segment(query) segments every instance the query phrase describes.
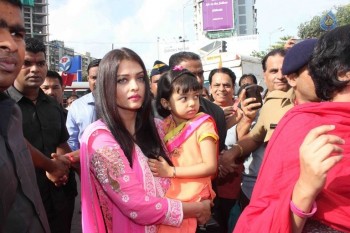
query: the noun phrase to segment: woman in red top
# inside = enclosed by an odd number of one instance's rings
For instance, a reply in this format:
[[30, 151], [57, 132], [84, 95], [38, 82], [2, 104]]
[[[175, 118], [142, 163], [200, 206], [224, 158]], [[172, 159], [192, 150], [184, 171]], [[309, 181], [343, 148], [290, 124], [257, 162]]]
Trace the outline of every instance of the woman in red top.
[[[285, 115], [279, 124], [269, 142], [250, 204], [245, 210], [241, 216], [234, 232], [315, 232], [350, 232], [350, 131], [350, 24], [333, 30], [323, 35], [319, 40], [309, 64], [309, 69], [315, 85], [317, 95], [323, 102], [298, 105]], [[328, 135], [329, 130], [332, 135]]]

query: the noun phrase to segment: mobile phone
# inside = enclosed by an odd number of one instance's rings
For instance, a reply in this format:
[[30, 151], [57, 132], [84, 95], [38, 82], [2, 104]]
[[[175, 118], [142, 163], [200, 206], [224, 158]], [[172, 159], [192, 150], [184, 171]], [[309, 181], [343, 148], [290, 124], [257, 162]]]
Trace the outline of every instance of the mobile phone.
[[252, 108], [254, 110], [261, 108], [263, 103], [262, 100], [261, 92], [263, 91], [263, 88], [260, 86], [256, 84], [252, 84], [244, 87], [244, 88], [246, 91], [246, 98], [253, 98], [257, 99], [253, 102], [251, 103], [260, 103], [260, 106]]

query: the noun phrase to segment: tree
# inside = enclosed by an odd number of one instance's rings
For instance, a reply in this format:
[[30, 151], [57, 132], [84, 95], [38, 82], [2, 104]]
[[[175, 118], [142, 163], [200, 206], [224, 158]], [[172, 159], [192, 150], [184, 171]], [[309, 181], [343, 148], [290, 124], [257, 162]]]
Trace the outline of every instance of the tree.
[[[326, 32], [324, 31], [320, 28], [320, 22], [323, 16], [327, 14], [330, 10], [326, 11], [324, 11], [321, 16], [315, 16], [309, 21], [302, 23], [298, 26], [298, 36], [301, 38], [317, 38]], [[348, 24], [350, 24], [350, 4], [346, 4], [348, 5], [334, 7], [336, 14], [335, 14], [337, 22], [337, 26], [342, 26]]]
[[284, 48], [284, 46], [288, 39], [289, 41], [289, 39], [293, 37], [289, 35], [285, 35], [287, 36], [280, 37], [279, 41], [275, 44], [270, 46], [272, 47], [269, 48], [269, 50], [271, 50], [279, 48]]
[[255, 57], [262, 59], [267, 53], [267, 51], [257, 51], [255, 50], [249, 55]]
[[292, 38], [293, 37], [288, 35], [286, 36], [281, 37], [277, 43], [273, 45], [269, 46], [271, 47], [265, 51], [258, 51], [254, 50], [250, 55], [251, 56], [261, 58], [261, 59], [270, 51], [277, 48], [283, 48], [285, 44], [288, 39]]
[[[320, 16], [315, 16], [309, 21], [302, 23], [298, 26], [298, 36], [301, 38], [317, 38], [326, 32], [324, 31], [320, 28], [320, 22], [323, 16], [327, 14], [330, 10], [328, 10], [323, 12]], [[333, 7], [334, 9], [337, 22], [337, 26], [341, 26], [345, 25], [350, 24], [350, 4], [345, 4], [347, 5]], [[270, 51], [272, 50], [272, 49], [284, 47], [283, 46], [287, 40], [291, 38], [293, 36], [284, 36], [280, 38], [280, 41], [275, 44], [270, 46], [270, 48], [265, 51], [256, 51], [254, 50], [251, 54], [251, 56], [262, 58]]]

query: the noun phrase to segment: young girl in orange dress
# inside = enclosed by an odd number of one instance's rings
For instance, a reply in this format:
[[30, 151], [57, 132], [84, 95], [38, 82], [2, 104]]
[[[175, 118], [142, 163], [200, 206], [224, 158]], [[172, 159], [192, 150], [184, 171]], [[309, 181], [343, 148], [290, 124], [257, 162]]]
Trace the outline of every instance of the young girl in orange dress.
[[[202, 92], [202, 88], [193, 74], [177, 65], [173, 70], [169, 71], [162, 76], [158, 84], [157, 100], [156, 100], [158, 113], [164, 118], [163, 127], [165, 134], [164, 141], [170, 156], [173, 166], [171, 166], [161, 157], [158, 159], [150, 159], [149, 164], [154, 176], [167, 177], [172, 177], [170, 186], [166, 193], [166, 197], [180, 200], [184, 202], [196, 202], [206, 199], [214, 200], [215, 194], [211, 185], [211, 178], [216, 174], [217, 166], [218, 146], [217, 148], [218, 136], [215, 123], [211, 116], [203, 113], [198, 113], [200, 109], [199, 98]], [[158, 233], [181, 232], [195, 233], [197, 225], [196, 218], [188, 218], [183, 221], [180, 227], [176, 227], [164, 225], [160, 225], [158, 229]]]

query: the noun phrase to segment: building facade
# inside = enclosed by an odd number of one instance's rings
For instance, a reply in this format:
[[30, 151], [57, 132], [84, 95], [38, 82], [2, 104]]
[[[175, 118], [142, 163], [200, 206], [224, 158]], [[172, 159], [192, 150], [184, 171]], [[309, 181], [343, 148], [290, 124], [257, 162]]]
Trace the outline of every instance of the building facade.
[[49, 70], [59, 71], [59, 60], [64, 56], [68, 56], [73, 57], [74, 55], [74, 49], [72, 48], [65, 47], [64, 42], [62, 41], [57, 40], [53, 40], [48, 43], [48, 52], [49, 56], [48, 63]]
[[48, 0], [21, 0], [21, 1], [23, 5], [23, 12], [26, 34], [26, 36], [40, 39], [41, 40], [45, 43], [47, 43], [49, 39], [48, 38], [49, 33], [48, 22]]
[[[72, 56], [77, 55], [73, 48], [65, 47], [64, 41], [56, 40], [50, 41], [49, 36], [49, 17], [48, 0], [21, 0], [23, 7], [23, 12], [25, 28], [27, 37], [37, 38], [44, 42], [45, 45], [47, 45], [46, 52], [49, 70], [59, 71], [59, 60], [64, 56]], [[77, 54], [82, 56], [82, 73], [83, 77], [87, 76], [85, 71], [88, 65], [93, 58], [91, 57], [90, 53], [86, 52], [86, 54]]]
[[[255, 7], [255, 0], [193, 0], [194, 16], [194, 24], [196, 32], [196, 36], [198, 40], [206, 38], [213, 39], [226, 38], [234, 36], [242, 36], [253, 35], [257, 34], [257, 11]], [[204, 20], [209, 16], [206, 14], [210, 14], [213, 12], [208, 12], [207, 9], [210, 4], [213, 6], [209, 6], [210, 10], [214, 12], [214, 16], [216, 12], [223, 12], [224, 17], [228, 17], [228, 19], [233, 21], [232, 24], [232, 28], [225, 28], [214, 30], [205, 30], [205, 24]], [[223, 5], [228, 3], [227, 7], [232, 7], [229, 11], [225, 12]], [[232, 12], [232, 15], [226, 16], [227, 12]], [[219, 18], [212, 18], [212, 20], [216, 20]]]
[[246, 35], [250, 35], [257, 34], [257, 11], [255, 7], [255, 0], [237, 0], [235, 1], [234, 2], [234, 9], [235, 21], [234, 19], [236, 32], [238, 36]]

